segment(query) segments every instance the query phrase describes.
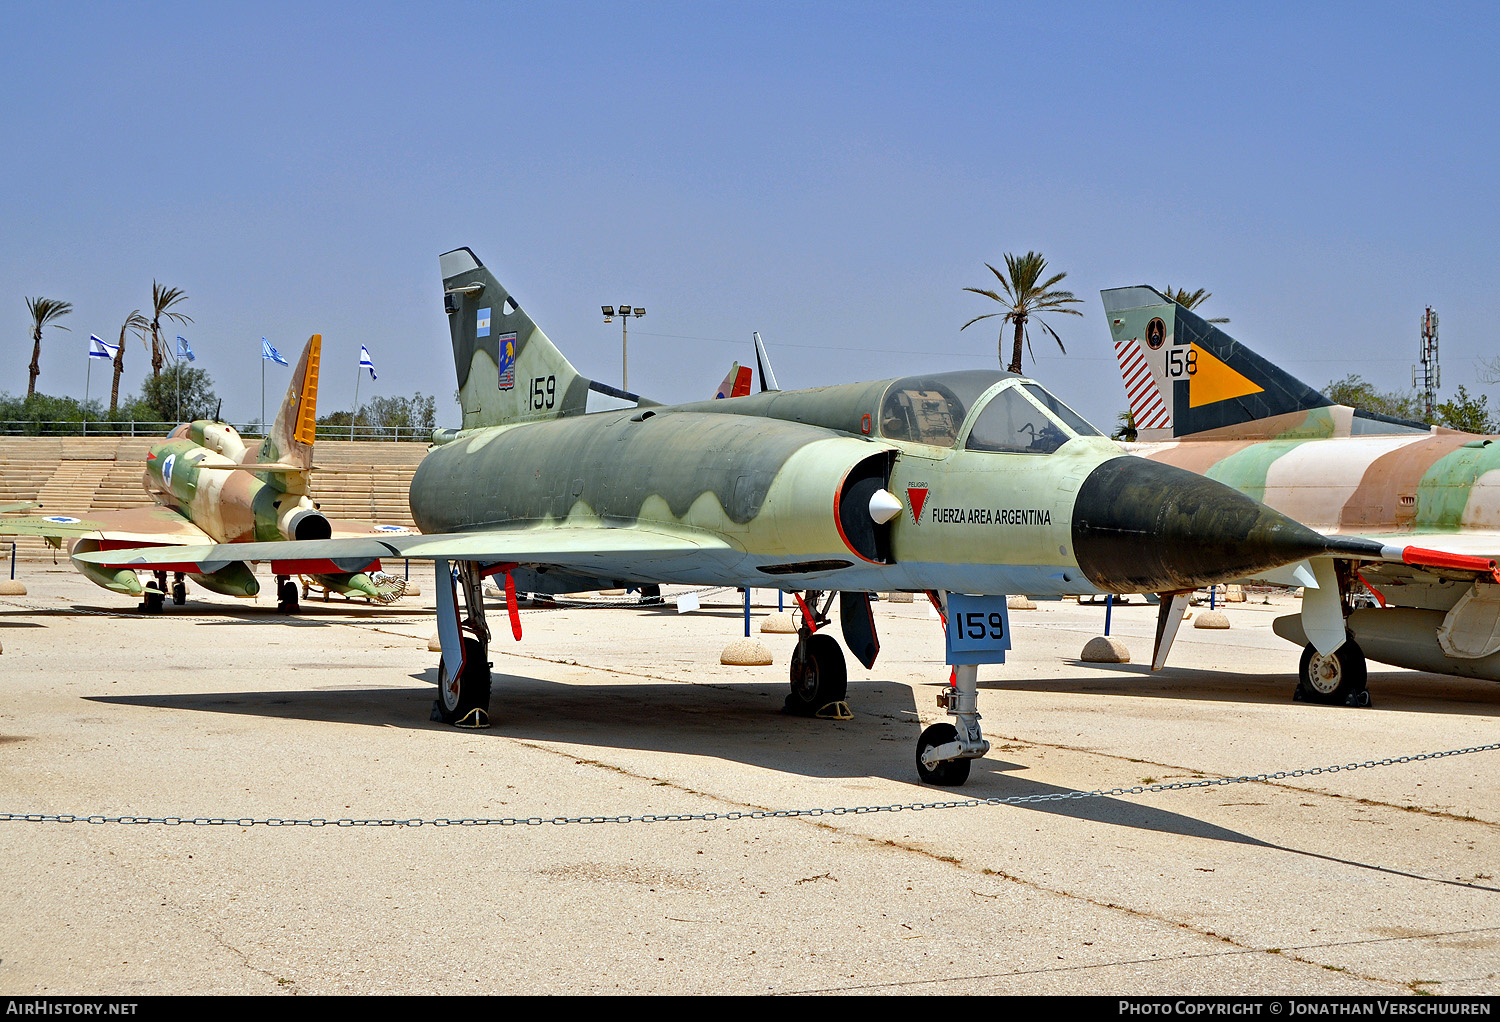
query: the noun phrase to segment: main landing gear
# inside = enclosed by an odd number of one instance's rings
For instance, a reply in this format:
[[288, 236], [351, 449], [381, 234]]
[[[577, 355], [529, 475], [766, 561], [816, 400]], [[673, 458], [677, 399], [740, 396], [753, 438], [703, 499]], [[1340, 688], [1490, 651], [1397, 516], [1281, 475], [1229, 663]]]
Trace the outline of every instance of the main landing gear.
[[1311, 643], [1305, 647], [1300, 660], [1298, 684], [1294, 693], [1294, 700], [1318, 704], [1368, 707], [1371, 703], [1367, 685], [1367, 669], [1364, 655], [1351, 637], [1332, 654], [1321, 655]]
[[[446, 560], [436, 560], [436, 592], [439, 637], [443, 650], [439, 665], [438, 697], [434, 704], [432, 719], [455, 726], [475, 729], [489, 727], [488, 711], [491, 692], [491, 666], [487, 658], [491, 634], [486, 623], [481, 587], [483, 572], [476, 562], [460, 561], [451, 569]], [[513, 614], [516, 596], [513, 586], [507, 584], [507, 595]], [[458, 599], [462, 590], [462, 613]]]
[[285, 575], [277, 575], [276, 579], [278, 600], [277, 607], [279, 613], [294, 614], [299, 612], [299, 588], [296, 581]]
[[849, 719], [852, 715], [845, 700], [847, 692], [847, 669], [843, 652], [834, 636], [817, 630], [831, 622], [828, 614], [836, 592], [822, 593], [810, 591], [805, 599], [797, 598], [801, 608], [797, 642], [790, 663], [790, 691], [785, 699], [784, 711], [798, 716]]
[[174, 579], [171, 590], [171, 597], [174, 605], [180, 606], [185, 604], [187, 596], [187, 589], [183, 572], [174, 573]]
[[162, 611], [167, 589], [167, 574], [163, 571], [154, 572], [154, 584], [149, 588], [145, 589], [139, 609], [147, 613], [158, 613]]

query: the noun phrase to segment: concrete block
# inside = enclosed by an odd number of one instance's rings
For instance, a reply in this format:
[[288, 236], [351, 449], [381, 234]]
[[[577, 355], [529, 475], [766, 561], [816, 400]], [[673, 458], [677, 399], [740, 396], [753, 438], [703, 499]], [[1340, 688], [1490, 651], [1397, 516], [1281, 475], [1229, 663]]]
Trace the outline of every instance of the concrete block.
[[1230, 625], [1228, 618], [1222, 611], [1214, 610], [1208, 610], [1201, 613], [1194, 619], [1193, 627], [1203, 629], [1229, 629]]
[[1130, 663], [1130, 655], [1123, 642], [1116, 638], [1105, 636], [1096, 636], [1088, 641], [1082, 651], [1081, 658], [1084, 662], [1097, 663]]
[[771, 614], [764, 618], [760, 626], [761, 633], [794, 634], [796, 630], [791, 613], [779, 612]]
[[764, 666], [772, 664], [772, 656], [768, 648], [754, 639], [740, 638], [729, 643], [724, 649], [721, 655], [721, 664], [736, 666]]

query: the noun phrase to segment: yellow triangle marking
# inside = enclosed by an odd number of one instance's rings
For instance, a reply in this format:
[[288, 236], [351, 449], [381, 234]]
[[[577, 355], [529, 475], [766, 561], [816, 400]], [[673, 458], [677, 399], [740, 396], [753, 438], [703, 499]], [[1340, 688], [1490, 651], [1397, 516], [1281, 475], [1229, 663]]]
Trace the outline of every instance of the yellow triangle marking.
[[1263, 392], [1264, 388], [1260, 387], [1219, 359], [1193, 343], [1190, 347], [1196, 362], [1196, 370], [1190, 377], [1189, 389], [1190, 407], [1196, 408], [1201, 406], [1252, 394]]

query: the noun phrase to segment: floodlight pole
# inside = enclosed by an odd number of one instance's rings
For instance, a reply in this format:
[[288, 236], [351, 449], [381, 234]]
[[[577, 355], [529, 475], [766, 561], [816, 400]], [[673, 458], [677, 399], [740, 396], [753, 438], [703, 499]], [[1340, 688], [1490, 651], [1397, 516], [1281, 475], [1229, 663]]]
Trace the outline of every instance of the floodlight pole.
[[632, 316], [639, 318], [645, 315], [646, 309], [625, 304], [621, 304], [617, 309], [613, 306], [601, 306], [605, 324], [612, 322], [612, 318], [617, 315], [621, 318], [622, 332], [622, 389], [628, 391], [628, 363], [627, 330], [628, 318]]

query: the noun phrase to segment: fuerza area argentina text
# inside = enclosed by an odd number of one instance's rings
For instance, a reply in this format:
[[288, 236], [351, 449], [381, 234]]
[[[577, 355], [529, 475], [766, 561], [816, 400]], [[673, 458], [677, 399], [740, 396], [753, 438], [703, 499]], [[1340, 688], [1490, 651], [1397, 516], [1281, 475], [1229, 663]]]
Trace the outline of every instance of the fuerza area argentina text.
[[933, 506], [929, 514], [929, 520], [935, 523], [954, 524], [1051, 526], [1050, 509], [990, 508], [947, 508]]

